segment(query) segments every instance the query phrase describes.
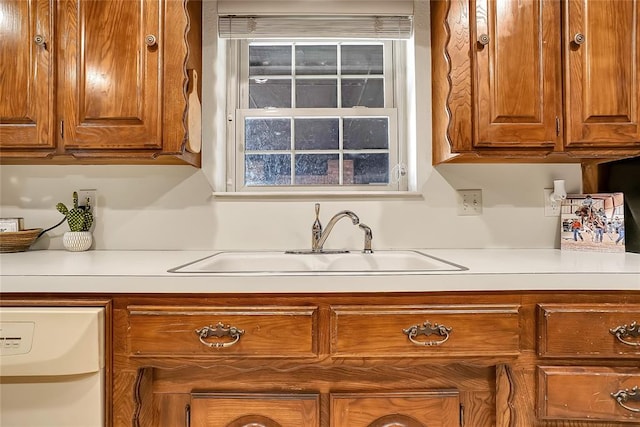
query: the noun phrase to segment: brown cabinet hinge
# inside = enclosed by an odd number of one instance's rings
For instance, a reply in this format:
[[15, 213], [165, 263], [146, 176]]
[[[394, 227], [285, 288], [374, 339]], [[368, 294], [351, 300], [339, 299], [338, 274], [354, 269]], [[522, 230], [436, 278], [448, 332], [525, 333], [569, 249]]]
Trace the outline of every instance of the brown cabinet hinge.
[[560, 121], [559, 117], [556, 116], [556, 136], [559, 136], [560, 134]]
[[63, 140], [64, 138], [64, 121], [60, 121], [60, 135]]
[[461, 403], [460, 408], [460, 427], [464, 427], [464, 407]]

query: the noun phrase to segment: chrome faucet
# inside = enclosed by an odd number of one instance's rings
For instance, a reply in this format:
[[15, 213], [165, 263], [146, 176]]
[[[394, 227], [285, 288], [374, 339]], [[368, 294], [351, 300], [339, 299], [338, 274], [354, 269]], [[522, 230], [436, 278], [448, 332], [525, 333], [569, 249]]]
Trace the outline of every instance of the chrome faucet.
[[319, 220], [320, 203], [315, 203], [315, 212], [316, 216], [312, 228], [312, 252], [317, 253], [323, 251], [324, 244], [335, 224], [342, 218], [349, 217], [354, 225], [359, 225], [359, 218], [354, 212], [347, 210], [340, 211], [332, 217], [324, 230]]

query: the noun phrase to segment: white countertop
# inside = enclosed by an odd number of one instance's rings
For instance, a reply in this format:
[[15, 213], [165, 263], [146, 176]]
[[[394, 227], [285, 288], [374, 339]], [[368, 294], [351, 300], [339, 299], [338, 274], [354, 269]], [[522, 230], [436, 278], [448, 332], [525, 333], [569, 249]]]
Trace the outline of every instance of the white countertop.
[[601, 253], [536, 249], [418, 249], [425, 253], [467, 267], [466, 271], [439, 271], [416, 275], [377, 275], [369, 273], [358, 275], [244, 275], [219, 275], [188, 273], [168, 273], [169, 269], [212, 255], [218, 251], [91, 251], [75, 253], [64, 251], [47, 250], [0, 254], [0, 293], [32, 292], [39, 293], [290, 293], [369, 292], [502, 291], [537, 290], [618, 290], [640, 291], [640, 254], [626, 253]]

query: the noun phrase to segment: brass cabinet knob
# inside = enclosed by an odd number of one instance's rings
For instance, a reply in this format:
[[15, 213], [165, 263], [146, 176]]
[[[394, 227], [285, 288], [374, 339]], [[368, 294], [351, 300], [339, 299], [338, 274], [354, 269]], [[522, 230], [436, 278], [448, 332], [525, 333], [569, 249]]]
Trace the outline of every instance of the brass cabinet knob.
[[575, 44], [580, 45], [582, 45], [585, 41], [586, 39], [584, 34], [580, 33], [576, 33], [574, 36], [573, 40]]
[[155, 35], [151, 34], [150, 34], [145, 37], [145, 43], [150, 47], [154, 46], [157, 44], [157, 40]]
[[45, 37], [44, 36], [37, 34], [39, 35], [35, 35], [33, 40], [36, 45], [40, 46], [44, 46], [46, 43]]
[[488, 35], [486, 34], [481, 34], [478, 38], [478, 43], [479, 43], [484, 46], [488, 45], [490, 41], [490, 39]]

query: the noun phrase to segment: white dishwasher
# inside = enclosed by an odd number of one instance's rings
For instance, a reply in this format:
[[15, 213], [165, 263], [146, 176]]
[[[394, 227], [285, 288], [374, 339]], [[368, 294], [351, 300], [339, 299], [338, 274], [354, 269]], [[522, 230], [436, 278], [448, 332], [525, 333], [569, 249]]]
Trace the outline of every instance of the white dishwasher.
[[104, 307], [0, 307], [0, 427], [103, 427], [105, 418], [105, 394]]

